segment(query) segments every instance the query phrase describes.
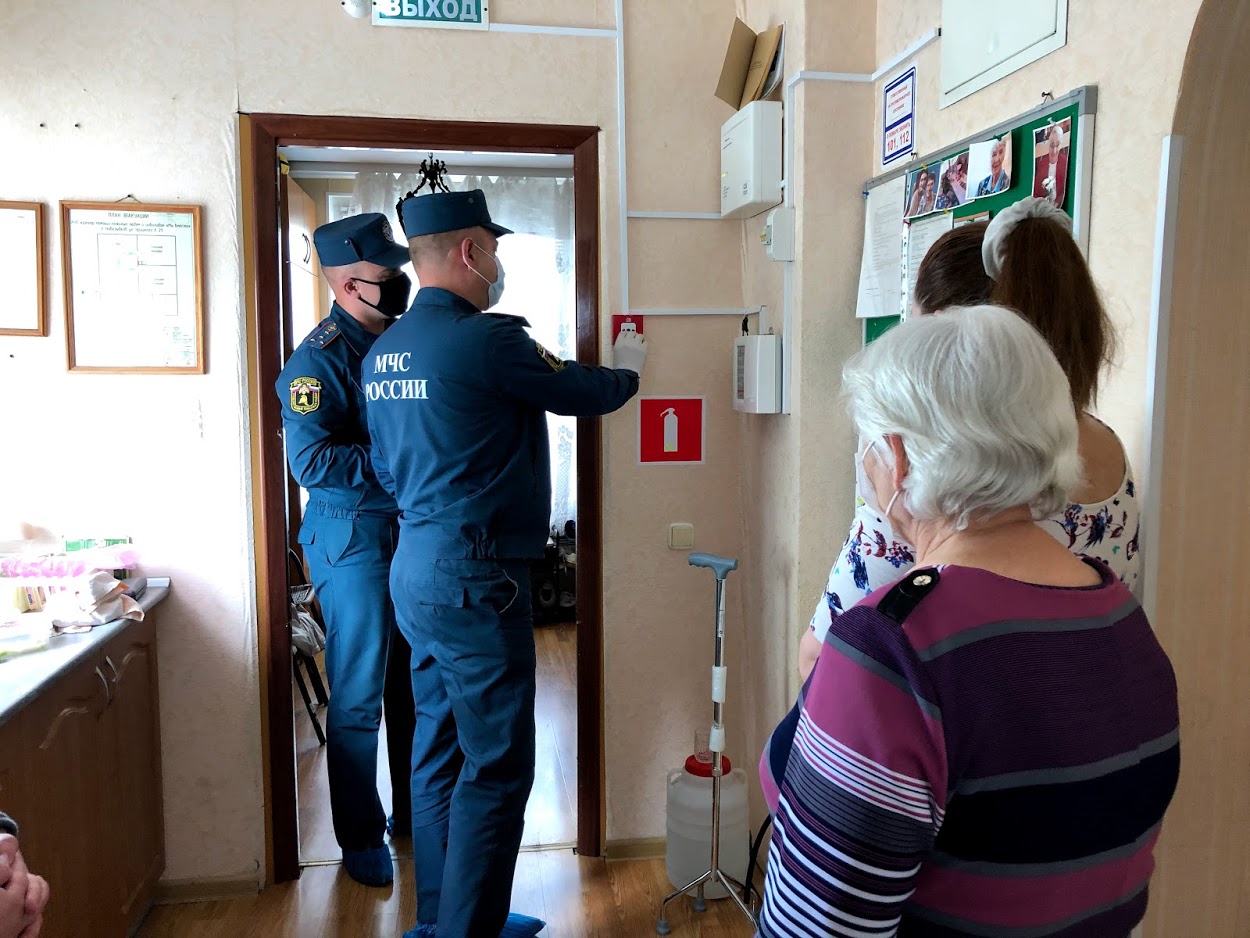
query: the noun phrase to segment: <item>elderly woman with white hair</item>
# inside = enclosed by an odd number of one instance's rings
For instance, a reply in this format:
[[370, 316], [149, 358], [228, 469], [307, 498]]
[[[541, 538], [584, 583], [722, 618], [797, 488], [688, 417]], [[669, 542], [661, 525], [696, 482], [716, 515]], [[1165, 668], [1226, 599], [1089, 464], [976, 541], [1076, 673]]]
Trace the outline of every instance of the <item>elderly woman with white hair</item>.
[[1144, 916], [1155, 843], [1180, 770], [1176, 682], [1169, 662], [1132, 593], [1102, 562], [1074, 555], [1034, 522], [1062, 507], [1081, 480], [1077, 422], [1067, 379], [1045, 340], [1023, 318], [1004, 308], [983, 306], [912, 319], [865, 348], [844, 368], [844, 393], [861, 439], [861, 491], [917, 549], [917, 566], [835, 619], [798, 703], [773, 734], [761, 763], [761, 780], [775, 819], [759, 933], [763, 936], [1008, 936], [1125, 938]]

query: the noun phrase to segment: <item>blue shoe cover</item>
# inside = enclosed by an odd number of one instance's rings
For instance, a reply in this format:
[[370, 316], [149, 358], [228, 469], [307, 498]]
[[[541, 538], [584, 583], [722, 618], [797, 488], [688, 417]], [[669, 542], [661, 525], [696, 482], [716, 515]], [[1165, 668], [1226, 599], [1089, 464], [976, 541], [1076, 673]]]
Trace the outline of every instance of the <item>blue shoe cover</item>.
[[533, 938], [545, 928], [546, 923], [539, 919], [514, 913], [510, 913], [504, 926], [500, 933], [500, 938]]

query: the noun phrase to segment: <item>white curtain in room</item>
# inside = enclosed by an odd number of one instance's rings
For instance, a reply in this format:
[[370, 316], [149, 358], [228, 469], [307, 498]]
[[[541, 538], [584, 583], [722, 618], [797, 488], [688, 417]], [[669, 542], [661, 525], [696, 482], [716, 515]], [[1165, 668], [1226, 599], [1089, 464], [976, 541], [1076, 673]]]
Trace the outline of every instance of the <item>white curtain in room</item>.
[[[486, 195], [492, 219], [516, 233], [499, 241], [499, 258], [506, 271], [506, 290], [495, 311], [523, 316], [529, 321], [534, 339], [563, 359], [576, 359], [576, 325], [574, 268], [574, 203], [571, 177], [449, 175], [445, 178], [452, 191], [482, 189]], [[551, 523], [562, 531], [566, 521], [576, 519], [577, 481], [575, 459], [576, 419], [548, 414], [553, 498]], [[395, 210], [397, 201], [421, 182], [417, 173], [359, 173], [355, 179], [352, 212], [381, 212], [391, 219], [397, 239], [403, 236]]]

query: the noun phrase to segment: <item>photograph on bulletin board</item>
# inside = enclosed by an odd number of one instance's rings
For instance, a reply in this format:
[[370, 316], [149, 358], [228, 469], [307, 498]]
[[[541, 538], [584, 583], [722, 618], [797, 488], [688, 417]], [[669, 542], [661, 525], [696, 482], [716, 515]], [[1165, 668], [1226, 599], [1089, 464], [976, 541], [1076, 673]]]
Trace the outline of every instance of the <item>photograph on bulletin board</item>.
[[964, 152], [946, 160], [942, 164], [936, 206], [938, 210], [953, 210], [967, 201], [967, 185], [970, 153]]
[[927, 166], [923, 166], [908, 174], [907, 199], [905, 217], [910, 218], [930, 213], [935, 210], [939, 183], [940, 163]]
[[1071, 118], [1037, 128], [1033, 131], [1034, 157], [1033, 197], [1047, 199], [1060, 208], [1064, 207], [1067, 191], [1071, 137]]
[[972, 144], [970, 148], [969, 171], [969, 178], [976, 181], [975, 199], [997, 194], [1011, 189], [1012, 167], [1012, 156], [1011, 135], [1005, 133], [1002, 137]]

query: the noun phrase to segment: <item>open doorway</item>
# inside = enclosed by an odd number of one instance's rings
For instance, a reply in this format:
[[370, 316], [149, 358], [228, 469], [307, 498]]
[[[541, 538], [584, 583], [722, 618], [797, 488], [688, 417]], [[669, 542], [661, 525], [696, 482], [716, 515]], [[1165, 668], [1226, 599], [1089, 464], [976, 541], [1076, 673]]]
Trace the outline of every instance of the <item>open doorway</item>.
[[[498, 311], [525, 314], [538, 341], [567, 358], [598, 361], [598, 129], [277, 115], [243, 115], [241, 130], [253, 455], [256, 483], [255, 518], [266, 763], [268, 858], [273, 882], [297, 877], [301, 863], [336, 861], [339, 855], [328, 818], [323, 753], [303, 701], [294, 694], [286, 604], [285, 558], [304, 500], [286, 472], [277, 399], [267, 394], [291, 349], [328, 312], [330, 300], [305, 241], [321, 222], [360, 211], [381, 211], [393, 218], [396, 195], [413, 188], [405, 178], [431, 150], [448, 163], [451, 186], [487, 189], [493, 214], [520, 232], [501, 241], [500, 254], [509, 274], [509, 291]], [[550, 550], [534, 568], [538, 687], [538, 766], [526, 822], [525, 846], [575, 845], [582, 854], [598, 855], [602, 847], [600, 433], [597, 420], [553, 420], [551, 431], [554, 501]], [[379, 772], [382, 803], [390, 805], [387, 771]]]
[[[577, 329], [574, 278], [574, 188], [572, 154], [431, 152], [398, 149], [288, 146], [278, 148], [286, 172], [287, 250], [283, 265], [289, 282], [290, 344], [297, 345], [328, 315], [334, 296], [319, 272], [310, 234], [326, 222], [361, 213], [381, 213], [394, 220], [396, 202], [421, 183], [417, 164], [425, 156], [448, 166], [444, 180], [454, 191], [483, 189], [496, 219], [508, 219], [517, 232], [501, 241], [497, 252], [509, 276], [509, 289], [493, 312], [526, 317], [533, 337], [561, 359], [577, 359]], [[577, 431], [575, 419], [548, 414], [552, 503], [546, 556], [531, 564], [538, 669], [536, 704], [537, 753], [535, 785], [528, 803], [523, 847], [572, 846], [576, 840], [576, 605]], [[307, 685], [294, 700], [301, 864], [335, 862], [340, 854], [331, 822], [326, 750], [314, 693], [311, 712]], [[380, 734], [377, 782], [382, 803], [394, 811], [385, 730]], [[303, 684], [315, 686], [321, 661], [304, 662], [315, 670]], [[397, 857], [405, 854], [407, 837], [395, 843]], [[299, 489], [299, 508], [306, 508], [309, 493]], [[288, 518], [288, 528], [293, 534], [300, 519]]]

